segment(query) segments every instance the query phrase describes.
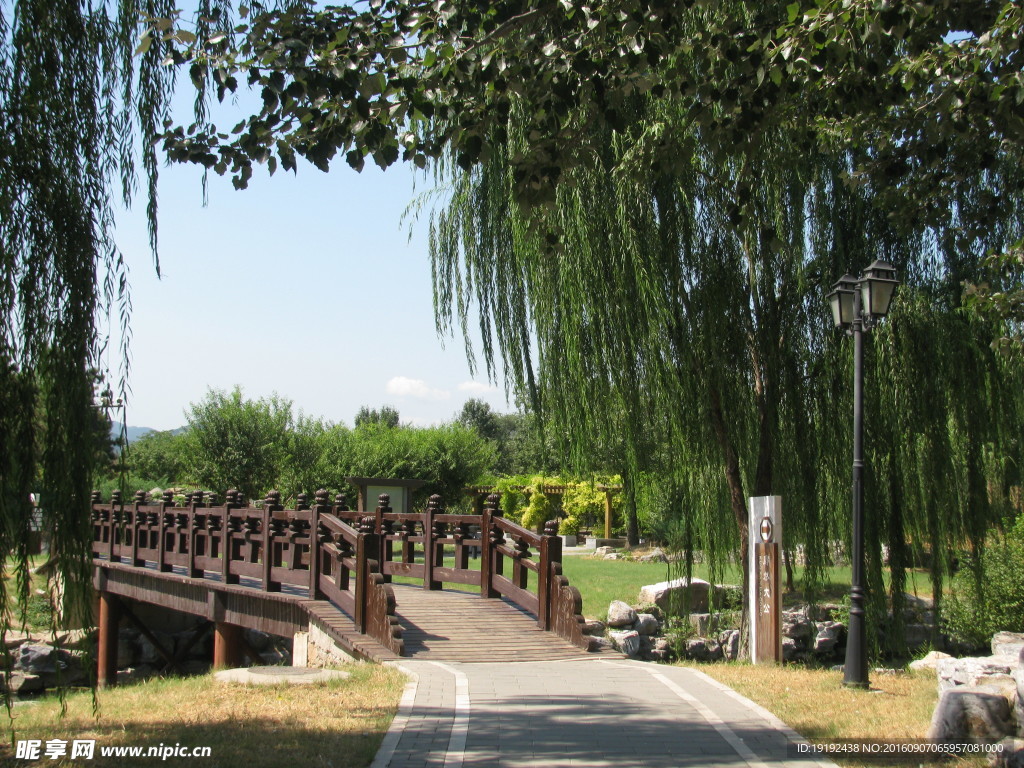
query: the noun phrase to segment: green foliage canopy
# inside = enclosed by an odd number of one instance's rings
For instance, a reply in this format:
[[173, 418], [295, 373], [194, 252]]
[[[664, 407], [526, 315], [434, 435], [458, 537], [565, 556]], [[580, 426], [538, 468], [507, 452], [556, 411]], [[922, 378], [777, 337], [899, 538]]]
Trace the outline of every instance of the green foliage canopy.
[[258, 500], [277, 483], [294, 442], [303, 442], [301, 437], [295, 441], [290, 440], [296, 425], [291, 402], [275, 395], [255, 401], [243, 398], [241, 388], [236, 386], [230, 393], [210, 389], [203, 401], [192, 405], [187, 413], [188, 427], [184, 434], [181, 450], [187, 476], [198, 485], [214, 489], [220, 494], [231, 488], [239, 490], [250, 500]]
[[[137, 136], [147, 185], [152, 242], [155, 246], [156, 127], [162, 123], [173, 73], [160, 65], [169, 43], [158, 37], [143, 56], [133, 56], [140, 5], [128, 0], [97, 4], [43, 0], [17, 0], [0, 4], [0, 318], [0, 557], [5, 575], [14, 562], [16, 602], [25, 607], [29, 588], [27, 553], [31, 520], [29, 491], [41, 490], [43, 519], [72, 612], [88, 620], [91, 564], [88, 493], [96, 466], [90, 438], [94, 425], [94, 372], [104, 369], [101, 316], [111, 314], [126, 326], [129, 309], [126, 266], [112, 239], [115, 197], [129, 204], [135, 193]], [[164, 0], [150, 0], [145, 7], [151, 16], [170, 17], [174, 5]], [[13, 614], [5, 609], [0, 618], [0, 636], [10, 628]], [[8, 581], [0, 578], [0, 602], [8, 606]], [[36, 430], [34, 419], [44, 413], [45, 428]]]

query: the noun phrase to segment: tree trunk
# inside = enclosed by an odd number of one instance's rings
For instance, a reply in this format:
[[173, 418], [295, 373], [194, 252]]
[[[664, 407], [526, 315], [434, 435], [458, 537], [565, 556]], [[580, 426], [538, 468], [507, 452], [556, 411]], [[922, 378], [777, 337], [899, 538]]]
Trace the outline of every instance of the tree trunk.
[[717, 388], [713, 385], [709, 387], [710, 415], [717, 441], [722, 451], [730, 500], [730, 505], [740, 536], [740, 560], [743, 575], [740, 638], [741, 648], [745, 648], [747, 641], [749, 590], [749, 563], [747, 555], [749, 544], [749, 532], [747, 522], [747, 512], [741, 471], [737, 452], [729, 436], [723, 413], [720, 394]]

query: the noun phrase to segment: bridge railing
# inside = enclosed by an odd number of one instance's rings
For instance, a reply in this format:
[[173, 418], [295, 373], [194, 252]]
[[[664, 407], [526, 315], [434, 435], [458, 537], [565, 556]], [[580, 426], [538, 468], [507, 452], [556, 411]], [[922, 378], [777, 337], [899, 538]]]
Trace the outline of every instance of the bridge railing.
[[224, 584], [240, 584], [245, 577], [246, 585], [267, 592], [280, 592], [284, 584], [306, 589], [310, 599], [327, 599], [352, 617], [357, 629], [399, 654], [402, 647], [401, 630], [395, 617], [395, 598], [379, 571], [379, 545], [372, 516], [361, 520], [358, 529], [347, 523], [351, 516], [342, 498], [330, 506], [326, 491], [319, 491], [312, 509], [300, 493], [298, 509], [284, 510], [276, 490], [268, 494], [261, 509], [247, 506], [236, 491], [229, 491], [223, 505], [201, 493], [188, 495], [186, 506], [175, 506], [169, 491], [159, 503], [148, 503], [145, 492], [138, 492], [133, 502], [125, 503], [117, 491], [109, 504], [102, 504], [98, 493], [92, 494], [93, 554], [98, 560], [169, 572], [180, 566], [190, 578], [214, 578]]
[[[379, 558], [384, 579], [399, 576], [421, 580], [425, 589], [440, 589], [444, 582], [479, 586], [482, 597], [506, 598], [536, 616], [539, 627], [553, 632], [584, 649], [588, 647], [588, 640], [583, 633], [582, 601], [578, 590], [570, 585], [562, 572], [562, 541], [557, 535], [557, 521], [549, 521], [541, 534], [503, 518], [497, 494], [489, 497], [481, 514], [449, 514], [442, 509], [440, 496], [432, 496], [422, 513], [395, 513], [390, 508], [388, 494], [381, 494], [374, 518], [374, 530], [379, 536]], [[480, 556], [479, 570], [471, 567], [471, 556], [477, 550]], [[450, 551], [452, 558], [450, 566], [445, 560]]]

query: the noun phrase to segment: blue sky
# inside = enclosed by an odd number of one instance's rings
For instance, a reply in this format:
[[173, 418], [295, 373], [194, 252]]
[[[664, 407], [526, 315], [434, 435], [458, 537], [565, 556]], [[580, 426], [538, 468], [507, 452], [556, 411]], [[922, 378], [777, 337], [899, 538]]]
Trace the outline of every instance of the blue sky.
[[[143, 200], [118, 217], [117, 241], [129, 261], [133, 304], [128, 424], [166, 430], [183, 425], [186, 406], [201, 399], [209, 388], [229, 389], [239, 384], [250, 398], [278, 393], [306, 413], [349, 425], [360, 405], [394, 404], [404, 421], [425, 425], [452, 418], [468, 397], [481, 397], [498, 410], [509, 410], [502, 385], [489, 385], [482, 370], [471, 376], [461, 338], [439, 339], [434, 324], [426, 219], [402, 225], [402, 215], [415, 195], [434, 188], [433, 181], [399, 164], [384, 173], [371, 164], [356, 174], [339, 158], [328, 175], [300, 161], [297, 175], [280, 171], [271, 178], [259, 167], [246, 191], [235, 191], [229, 179], [210, 175], [207, 206], [203, 207], [199, 167], [173, 166], [161, 169], [159, 204], [161, 279], [157, 279], [147, 243]], [[222, 110], [215, 116], [228, 129], [239, 119], [240, 110]], [[116, 356], [103, 361], [116, 373]], [[192, 94], [182, 93], [177, 101], [187, 104]]]

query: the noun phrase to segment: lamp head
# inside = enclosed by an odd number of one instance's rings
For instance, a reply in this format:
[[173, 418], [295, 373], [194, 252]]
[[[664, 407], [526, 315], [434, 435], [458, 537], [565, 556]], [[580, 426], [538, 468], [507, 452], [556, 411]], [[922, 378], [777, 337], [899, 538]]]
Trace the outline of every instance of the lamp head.
[[887, 315], [893, 294], [899, 282], [896, 278], [896, 269], [890, 264], [880, 260], [875, 260], [864, 272], [859, 282], [861, 293], [861, 303], [864, 314], [878, 321]]
[[832, 291], [827, 297], [830, 303], [836, 328], [843, 329], [848, 328], [855, 319], [855, 294], [857, 286], [857, 280], [851, 274], [846, 274], [835, 283]]

